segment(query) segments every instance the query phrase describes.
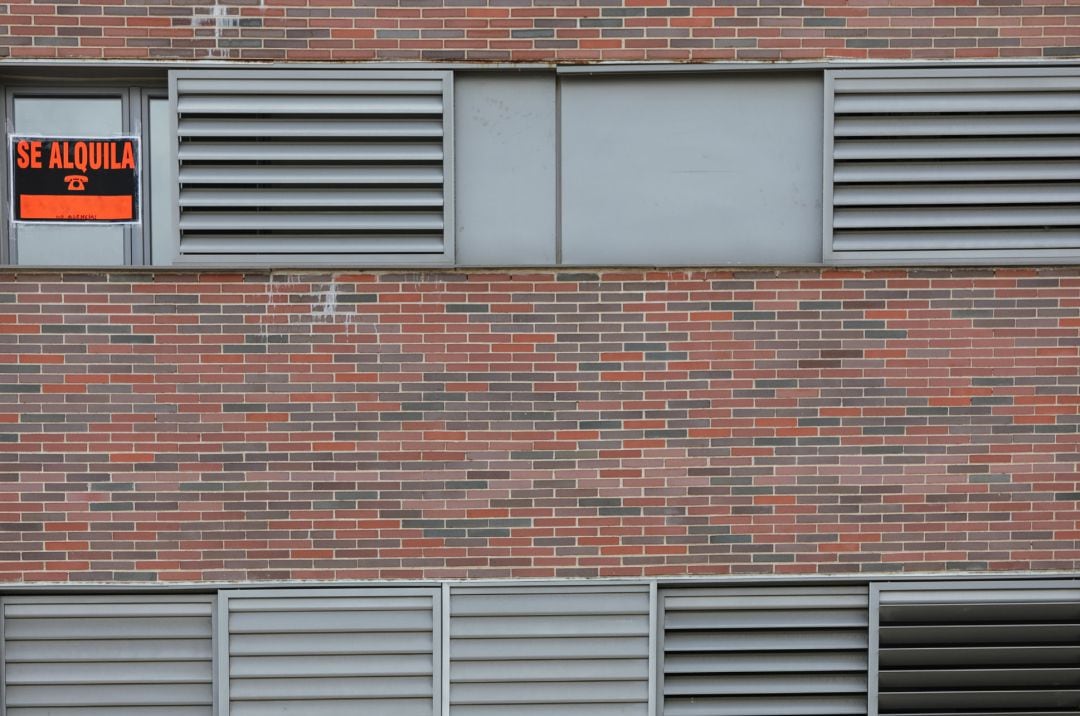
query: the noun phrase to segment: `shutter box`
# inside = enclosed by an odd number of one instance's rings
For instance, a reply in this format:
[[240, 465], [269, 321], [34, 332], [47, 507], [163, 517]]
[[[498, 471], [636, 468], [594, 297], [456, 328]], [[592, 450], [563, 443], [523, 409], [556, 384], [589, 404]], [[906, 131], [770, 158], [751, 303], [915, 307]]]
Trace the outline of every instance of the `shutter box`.
[[912, 716], [930, 714], [937, 716], [1059, 716], [1080, 714], [1080, 581], [1045, 581], [982, 583], [911, 583], [876, 587], [878, 644], [871, 667], [877, 671], [876, 714], [893, 716]]
[[272, 716], [290, 714], [310, 716], [343, 716], [347, 714], [393, 714], [397, 716], [434, 716], [438, 713], [440, 676], [438, 649], [440, 643], [439, 590], [399, 588], [327, 589], [240, 590], [221, 593], [223, 621], [218, 638], [228, 646], [218, 672], [219, 702], [229, 706], [222, 716]]
[[825, 72], [824, 253], [826, 262], [845, 264], [906, 263], [1003, 263], [1080, 261], [1080, 74], [1074, 68], [974, 69], [936, 70], [838, 70]]
[[169, 88], [174, 126], [172, 136], [176, 174], [174, 208], [178, 230], [177, 263], [264, 265], [448, 265], [453, 260], [452, 73], [443, 71], [247, 70], [178, 70], [170, 73]]
[[214, 668], [212, 643], [214, 603], [210, 596], [86, 596], [8, 597], [3, 598], [3, 663], [5, 716], [210, 716], [214, 713], [212, 681]]
[[449, 716], [639, 716], [649, 715], [650, 623], [650, 594], [648, 586], [577, 586], [561, 587], [455, 587], [451, 589], [449, 703]]
[[662, 682], [663, 716], [824, 716], [863, 715], [867, 713], [867, 687], [869, 600], [867, 587], [852, 586], [832, 587], [671, 588], [661, 591], [663, 655]]

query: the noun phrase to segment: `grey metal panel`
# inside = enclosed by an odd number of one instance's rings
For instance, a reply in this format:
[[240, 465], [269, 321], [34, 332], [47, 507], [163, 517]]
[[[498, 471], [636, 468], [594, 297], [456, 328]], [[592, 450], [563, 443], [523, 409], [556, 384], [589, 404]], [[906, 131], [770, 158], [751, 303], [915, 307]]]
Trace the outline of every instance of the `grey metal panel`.
[[965, 72], [916, 70], [873, 73], [840, 70], [827, 73], [825, 157], [826, 164], [825, 259], [848, 263], [889, 260], [941, 261], [1051, 257], [1056, 260], [1076, 260], [1080, 246], [1080, 194], [1075, 185], [1059, 182], [1080, 179], [1080, 80], [1075, 72], [1048, 69], [1016, 70], [1001, 68]]
[[1043, 581], [985, 586], [908, 585], [878, 588], [879, 604], [878, 688], [876, 698], [880, 714], [897, 715], [965, 713], [1025, 714], [1040, 713], [1075, 714], [1080, 708], [1080, 593], [1075, 582]]
[[579, 265], [643, 264], [676, 265], [816, 262], [820, 260], [821, 182], [821, 76], [814, 74], [774, 74], [767, 78], [735, 73], [723, 75], [616, 78], [561, 78], [561, 149], [562, 253], [564, 263]]
[[314, 590], [227, 593], [228, 629], [228, 698], [230, 715], [263, 714], [333, 714], [378, 713], [432, 716], [436, 711], [437, 589], [324, 589]]
[[[170, 74], [170, 98], [176, 114], [175, 160], [178, 166], [178, 261], [319, 262], [335, 259], [377, 261], [410, 256], [429, 262], [451, 263], [453, 254], [452, 141], [451, 73], [431, 71], [247, 71], [175, 71]], [[405, 245], [401, 251], [387, 243], [400, 234]], [[377, 191], [349, 190], [366, 185]], [[313, 243], [304, 238], [311, 231]]]
[[786, 716], [790, 714], [867, 714], [868, 589], [856, 587], [778, 587], [774, 588], [689, 589], [672, 588], [662, 591], [664, 634], [663, 713], [669, 716], [730, 715]]
[[6, 597], [3, 601], [4, 639], [4, 689], [6, 712], [9, 716], [36, 716], [76, 714], [148, 714], [152, 716], [209, 716], [213, 715], [211, 631], [214, 605], [210, 597], [145, 595], [105, 597]]
[[649, 587], [580, 586], [503, 589], [480, 587], [452, 587], [450, 599], [450, 647], [449, 712], [455, 716], [494, 714], [542, 714], [571, 713], [586, 716], [628, 715], [647, 716], [649, 697]]
[[460, 73], [455, 76], [455, 185], [457, 197], [456, 257], [459, 264], [473, 266], [553, 265], [556, 261], [556, 80], [552, 74]]

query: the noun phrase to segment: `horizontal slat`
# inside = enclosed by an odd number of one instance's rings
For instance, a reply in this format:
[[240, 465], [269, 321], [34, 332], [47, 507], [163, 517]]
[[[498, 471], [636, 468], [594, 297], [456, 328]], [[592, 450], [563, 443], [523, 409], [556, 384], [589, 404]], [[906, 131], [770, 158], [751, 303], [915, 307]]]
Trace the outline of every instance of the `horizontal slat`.
[[998, 689], [974, 691], [940, 691], [922, 690], [915, 692], [899, 692], [879, 691], [879, 710], [883, 713], [961, 709], [966, 711], [982, 709], [999, 711], [1016, 710], [1026, 716], [1030, 709], [1069, 708], [1074, 709], [1080, 708], [1080, 690], [1075, 689], [1011, 690]]
[[189, 234], [184, 237], [184, 251], [185, 255], [250, 254], [370, 254], [381, 253], [410, 254], [428, 254], [442, 252], [444, 244], [441, 235], [362, 236], [353, 234], [326, 236], [315, 234], [286, 234], [275, 232], [274, 236], [254, 236], [248, 237], [223, 234], [213, 235]]
[[1080, 207], [1055, 207], [993, 206], [977, 208], [944, 208], [934, 207], [871, 209], [836, 209], [833, 214], [833, 226], [838, 229], [904, 228], [908, 229], [931, 228], [971, 227], [1080, 226]]
[[455, 637], [496, 636], [501, 639], [509, 639], [529, 637], [549, 638], [553, 637], [578, 636], [593, 638], [600, 636], [644, 636], [648, 634], [648, 619], [641, 616], [616, 614], [612, 615], [596, 615], [585, 618], [573, 616], [507, 617], [500, 616], [488, 617], [456, 617], [451, 620], [451, 635]]
[[200, 638], [137, 639], [133, 640], [117, 639], [110, 640], [82, 639], [66, 639], [50, 641], [28, 640], [24, 641], [8, 640], [5, 644], [5, 652], [8, 663], [26, 661], [71, 663], [104, 660], [159, 661], [198, 660], [211, 658], [212, 652], [208, 623], [206, 633]]
[[232, 656], [289, 655], [381, 654], [429, 653], [432, 649], [432, 634], [428, 632], [406, 632], [385, 634], [381, 639], [358, 639], [355, 633], [341, 632], [318, 634], [232, 634], [229, 639], [229, 651]]
[[5, 716], [212, 716], [212, 706], [208, 704], [199, 706], [179, 706], [181, 705], [120, 707], [114, 706], [92, 707], [82, 706], [56, 707], [33, 707], [19, 708], [10, 706], [6, 709]]
[[580, 660], [576, 659], [544, 660], [451, 661], [451, 680], [455, 683], [547, 682], [648, 680], [648, 662], [647, 658], [634, 659]]
[[1052, 645], [1002, 646], [978, 647], [896, 648], [879, 648], [878, 657], [881, 668], [919, 666], [923, 667], [940, 666], [988, 666], [1022, 664], [1080, 664], [1080, 645], [1056, 646]]
[[1080, 624], [991, 624], [951, 625], [935, 624], [914, 626], [884, 626], [879, 627], [880, 641], [883, 646], [924, 645], [937, 645], [955, 646], [997, 643], [1006, 644], [1074, 643], [1080, 639]]
[[236, 211], [232, 212], [185, 213], [181, 218], [180, 225], [182, 231], [301, 231], [305, 229], [324, 231], [378, 231], [433, 232], [441, 231], [443, 227], [442, 214], [434, 212], [315, 212], [269, 213]]
[[815, 674], [753, 675], [739, 674], [735, 675], [713, 675], [665, 680], [664, 689], [665, 696], [779, 695], [814, 694], [866, 694], [867, 678], [865, 674]]
[[[954, 623], [973, 622], [1048, 621], [1063, 623], [1080, 621], [1080, 603], [1047, 602], [1035, 603], [982, 603], [974, 602], [969, 604], [945, 603], [930, 605], [883, 605], [880, 610], [880, 619], [883, 624], [902, 623]], [[1080, 229], [1075, 233], [1080, 240]]]
[[324, 76], [310, 79], [300, 78], [264, 78], [239, 76], [235, 78], [177, 78], [177, 89], [180, 96], [193, 94], [222, 95], [228, 97], [240, 95], [299, 95], [344, 94], [409, 95], [428, 94], [441, 95], [444, 83], [438, 79], [387, 79], [379, 78], [365, 79], [333, 78]]
[[44, 688], [36, 686], [9, 686], [5, 692], [6, 702], [9, 708], [31, 706], [43, 707], [98, 706], [180, 706], [207, 705], [212, 703], [211, 684], [160, 684], [119, 686], [115, 684], [87, 685], [55, 685]]
[[882, 231], [878, 232], [858, 231], [839, 232], [834, 235], [833, 248], [838, 251], [907, 250], [947, 250], [951, 249], [972, 250], [1007, 249], [1044, 250], [1080, 248], [1080, 233], [1074, 229], [1065, 229], [1045, 231], [1036, 229], [1004, 230], [982, 230], [964, 231], [920, 231], [916, 233]]
[[1012, 138], [887, 139], [852, 139], [835, 141], [833, 155], [836, 161], [868, 160], [977, 159], [1039, 158], [1058, 159], [1074, 158], [1080, 156], [1080, 144], [1075, 137], [1063, 138]]
[[867, 706], [865, 694], [861, 696], [839, 695], [807, 696], [795, 696], [686, 698], [665, 698], [664, 716], [844, 716], [865, 714]]
[[933, 590], [917, 589], [910, 590], [900, 589], [881, 590], [880, 595], [881, 606], [888, 606], [905, 604], [920, 605], [930, 608], [940, 604], [958, 604], [965, 605], [997, 603], [1007, 605], [1055, 603], [1075, 603], [1080, 601], [1080, 588], [1074, 587], [1016, 587], [1007, 588], [951, 589], [937, 589]]
[[298, 656], [234, 656], [229, 661], [229, 672], [232, 677], [263, 678], [281, 678], [321, 676], [414, 676], [431, 675], [433, 671], [433, 662], [431, 654], [392, 654], [380, 653], [363, 655], [351, 654], [337, 654]]
[[425, 699], [385, 699], [375, 700], [339, 699], [316, 701], [309, 701], [300, 705], [294, 700], [265, 701], [237, 701], [230, 704], [228, 716], [355, 716], [368, 714], [394, 716], [431, 716], [432, 712], [431, 698]]
[[311, 596], [296, 598], [230, 598], [229, 603], [229, 613], [264, 612], [272, 612], [276, 613], [297, 612], [306, 613], [328, 611], [377, 611], [381, 612], [432, 611], [433, 599], [427, 596], [403, 597], [388, 596], [384, 597], [319, 597]]
[[451, 641], [450, 650], [452, 660], [545, 659], [591, 659], [636, 657], [648, 651], [648, 638], [644, 635], [640, 637], [608, 637], [590, 636], [586, 638], [567, 637], [526, 640], [479, 638], [456, 638]]
[[370, 185], [419, 184], [440, 185], [443, 180], [442, 168], [438, 166], [387, 166], [371, 165], [347, 167], [287, 165], [268, 166], [221, 165], [207, 166], [188, 166], [179, 168], [179, 179], [182, 185], [220, 185], [287, 184], [332, 187], [354, 185]]
[[471, 595], [452, 595], [452, 612], [456, 617], [492, 615], [507, 616], [578, 615], [608, 614], [612, 612], [648, 614], [649, 596], [645, 590], [638, 594], [630, 593], [602, 594], [586, 592], [579, 594], [557, 593], [520, 595], [509, 601], [505, 595], [493, 594]]
[[667, 613], [665, 617], [665, 629], [672, 630], [748, 629], [763, 628], [779, 629], [800, 628], [820, 628], [824, 629], [867, 626], [868, 618], [865, 610], [843, 609], [770, 609], [761, 611], [751, 610], [724, 610], [692, 612], [688, 611]]
[[967, 115], [960, 117], [945, 115], [907, 116], [888, 115], [870, 116], [836, 116], [833, 129], [834, 136], [841, 137], [997, 136], [1024, 135], [1072, 134], [1077, 132], [1080, 121], [1080, 114], [1025, 114], [1003, 115], [987, 113]]
[[796, 609], [866, 609], [868, 604], [867, 594], [785, 594], [781, 595], [769, 594], [748, 595], [736, 597], [712, 595], [666, 596], [664, 600], [664, 612], [691, 611], [695, 610]]
[[159, 639], [208, 636], [210, 631], [210, 617], [175, 617], [169, 618], [139, 617], [113, 618], [22, 618], [5, 620], [5, 640], [37, 639], [124, 639]]
[[834, 165], [834, 181], [839, 184], [845, 183], [936, 182], [1046, 181], [1063, 180], [1080, 180], [1080, 161], [1049, 161], [974, 161], [952, 162], [848, 162]]
[[219, 118], [181, 118], [178, 123], [178, 134], [182, 137], [204, 138], [209, 137], [236, 138], [246, 137], [263, 138], [378, 138], [417, 137], [438, 138], [443, 136], [442, 122], [438, 119], [326, 119], [315, 117], [307, 117], [299, 120], [246, 118], [241, 119]]
[[[229, 617], [229, 634], [256, 634], [261, 633], [288, 634], [326, 632], [338, 634], [347, 632], [382, 633], [429, 631], [432, 627], [432, 616], [430, 612], [402, 611], [398, 612], [386, 611], [341, 611], [278, 613], [241, 612], [231, 613]], [[382, 637], [387, 640], [393, 637]]]
[[1080, 666], [1072, 668], [1036, 667], [1017, 665], [1013, 667], [973, 669], [954, 668], [910, 669], [901, 671], [883, 670], [879, 672], [879, 688], [883, 690], [909, 690], [985, 688], [1053, 688], [1080, 685]]
[[[645, 701], [649, 695], [646, 681], [596, 681], [592, 682], [534, 682], [499, 684], [451, 683], [450, 698], [452, 704], [499, 704], [507, 706], [532, 703], [579, 704], [632, 702]], [[573, 709], [569, 709], [567, 713], [574, 713]]]
[[65, 603], [6, 603], [4, 609], [6, 619], [46, 617], [58, 618], [153, 617], [171, 618], [176, 617], [201, 616], [209, 617], [212, 613], [212, 605], [208, 602], [155, 602], [133, 603], [129, 602], [107, 603], [98, 602], [84, 603], [74, 601]]
[[667, 679], [677, 678], [683, 674], [700, 674], [723, 673], [741, 674], [762, 673], [820, 672], [865, 671], [867, 667], [867, 654], [859, 651], [845, 652], [814, 651], [805, 653], [774, 651], [773, 652], [724, 654], [720, 653], [665, 653], [664, 668]]
[[180, 205], [183, 209], [202, 208], [261, 207], [271, 209], [280, 208], [287, 210], [292, 207], [312, 208], [319, 207], [337, 208], [402, 207], [427, 207], [438, 208], [443, 205], [443, 193], [438, 189], [403, 188], [394, 190], [364, 189], [310, 188], [240, 190], [182, 188], [180, 194]]
[[57, 663], [14, 662], [8, 659], [5, 666], [5, 674], [8, 685], [24, 685], [37, 684], [47, 686], [70, 684], [147, 684], [211, 682], [211, 661], [134, 661], [110, 662], [106, 661]]
[[808, 630], [803, 632], [776, 630], [772, 631], [665, 633], [664, 647], [666, 651], [704, 651], [727, 652], [786, 650], [817, 650], [834, 649], [845, 650], [865, 648], [869, 642], [865, 630]]
[[249, 161], [256, 162], [286, 161], [291, 162], [429, 162], [440, 161], [443, 157], [441, 142], [301, 142], [290, 140], [286, 142], [222, 142], [204, 143], [195, 141], [183, 142], [179, 150], [180, 163], [204, 161], [233, 162]]
[[227, 115], [260, 114], [294, 115], [300, 118], [314, 114], [329, 115], [386, 115], [390, 114], [413, 115], [437, 115], [443, 112], [442, 96], [435, 95], [354, 96], [325, 93], [304, 96], [301, 102], [295, 96], [261, 95], [224, 96], [218, 95], [194, 95], [180, 93], [177, 102], [179, 115], [205, 114], [223, 114]]
[[1080, 203], [1080, 183], [974, 184], [959, 185], [935, 183], [917, 185], [891, 184], [880, 185], [860, 184], [834, 186], [833, 201], [836, 206], [956, 205]]
[[420, 676], [377, 676], [373, 677], [346, 677], [259, 679], [231, 678], [229, 685], [230, 700], [292, 700], [296, 701], [347, 698], [352, 699], [419, 698], [432, 696], [433, 678]]
[[834, 105], [836, 114], [902, 114], [945, 113], [1064, 112], [1080, 110], [1080, 93], [1058, 92], [1007, 92], [986, 91], [957, 93], [943, 92], [890, 92], [886, 94], [873, 94], [840, 93], [835, 96]]
[[1080, 78], [1067, 74], [1057, 74], [1042, 76], [1003, 73], [994, 75], [946, 77], [938, 73], [920, 76], [898, 76], [883, 72], [876, 77], [854, 77], [839, 75], [834, 77], [834, 90], [839, 94], [858, 93], [939, 92], [962, 96], [971, 92], [1015, 93], [1022, 94], [1037, 91], [1060, 91], [1071, 92], [1080, 91]]

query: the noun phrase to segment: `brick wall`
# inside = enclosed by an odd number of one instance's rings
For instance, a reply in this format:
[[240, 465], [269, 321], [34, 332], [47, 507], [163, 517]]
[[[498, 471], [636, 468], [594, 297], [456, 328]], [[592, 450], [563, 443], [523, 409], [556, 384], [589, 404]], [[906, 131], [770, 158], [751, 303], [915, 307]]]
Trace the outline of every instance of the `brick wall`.
[[0, 58], [221, 59], [296, 61], [429, 60], [519, 61], [667, 60], [672, 61], [815, 59], [825, 58], [922, 59], [1048, 57], [1080, 56], [1080, 5], [1073, 0], [611, 0], [467, 0], [451, 3], [426, 0], [224, 0], [217, 2], [193, 0], [17, 0], [0, 4]]
[[133, 272], [0, 275], [0, 580], [147, 580], [466, 577], [886, 572], [908, 570], [1074, 569], [1080, 566], [1080, 271], [1073, 269], [868, 271], [337, 274]]

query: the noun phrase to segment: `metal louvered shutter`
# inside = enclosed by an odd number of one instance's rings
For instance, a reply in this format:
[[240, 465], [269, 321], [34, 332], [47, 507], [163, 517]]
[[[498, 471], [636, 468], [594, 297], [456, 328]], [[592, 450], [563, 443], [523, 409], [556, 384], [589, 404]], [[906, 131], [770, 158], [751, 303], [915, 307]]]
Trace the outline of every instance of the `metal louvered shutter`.
[[842, 263], [903, 261], [930, 262], [1080, 259], [1080, 74], [1074, 69], [970, 69], [966, 70], [832, 71], [826, 73], [825, 200], [825, 258]]
[[212, 599], [200, 596], [149, 596], [142, 597], [108, 596], [38, 597], [7, 597], [3, 599], [3, 667], [6, 716], [210, 716], [213, 712]]
[[622, 586], [537, 587], [494, 588], [460, 587], [451, 591], [450, 636], [450, 712], [452, 716], [555, 716], [646, 716], [649, 707], [650, 599], [648, 587]]
[[895, 715], [975, 716], [998, 715], [1048, 716], [1080, 713], [1080, 582], [997, 583], [977, 587], [942, 584], [911, 584], [881, 589], [879, 593], [877, 671], [877, 713]]
[[781, 587], [777, 588], [670, 589], [661, 592], [663, 627], [663, 715], [668, 716], [774, 716], [867, 714], [868, 590], [864, 587]]
[[226, 593], [228, 650], [226, 677], [222, 677], [222, 687], [228, 692], [218, 700], [229, 705], [228, 716], [272, 716], [276, 714], [303, 714], [307, 716], [333, 716], [349, 714], [392, 714], [396, 716], [432, 716], [436, 711], [439, 676], [435, 647], [439, 642], [438, 591], [429, 589], [383, 589], [262, 590]]
[[191, 71], [170, 73], [170, 97], [176, 112], [175, 154], [178, 164], [177, 196], [180, 261], [282, 263], [388, 262], [447, 263], [452, 259], [452, 80], [449, 72], [247, 70]]

